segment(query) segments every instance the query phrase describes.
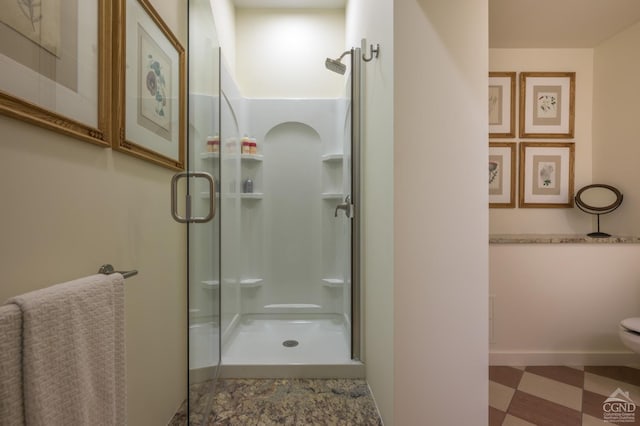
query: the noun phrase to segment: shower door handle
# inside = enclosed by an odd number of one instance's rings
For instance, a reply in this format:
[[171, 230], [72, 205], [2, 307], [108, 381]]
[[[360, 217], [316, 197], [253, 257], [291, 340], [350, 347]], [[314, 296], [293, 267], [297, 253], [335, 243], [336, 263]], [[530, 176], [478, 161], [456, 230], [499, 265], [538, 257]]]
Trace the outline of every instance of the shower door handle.
[[[214, 218], [216, 211], [216, 186], [215, 179], [209, 173], [203, 172], [183, 172], [173, 175], [171, 182], [171, 215], [178, 223], [204, 223], [208, 222]], [[185, 203], [185, 216], [181, 216], [178, 212], [177, 191], [178, 181], [183, 178], [187, 179], [192, 178], [203, 178], [209, 183], [209, 212], [206, 216], [196, 217], [191, 217], [191, 194], [187, 193]]]

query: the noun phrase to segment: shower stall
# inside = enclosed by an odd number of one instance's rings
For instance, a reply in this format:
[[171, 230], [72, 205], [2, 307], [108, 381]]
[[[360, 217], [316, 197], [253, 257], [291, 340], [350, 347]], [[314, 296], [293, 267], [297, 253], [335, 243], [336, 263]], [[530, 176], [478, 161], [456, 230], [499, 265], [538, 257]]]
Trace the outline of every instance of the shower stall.
[[[364, 368], [361, 359], [361, 324], [359, 260], [360, 153], [359, 108], [361, 48], [350, 49], [337, 59], [326, 58], [327, 72], [337, 72], [336, 78], [344, 79], [345, 97], [334, 99], [252, 99], [243, 97], [222, 57], [209, 0], [189, 0], [189, 123], [188, 170], [174, 178], [174, 216], [188, 223], [189, 377], [190, 390], [203, 387], [212, 393], [216, 377], [364, 377]], [[190, 393], [190, 411], [196, 409]], [[349, 73], [347, 68], [342, 59], [350, 59]], [[318, 57], [319, 68], [325, 58]]]

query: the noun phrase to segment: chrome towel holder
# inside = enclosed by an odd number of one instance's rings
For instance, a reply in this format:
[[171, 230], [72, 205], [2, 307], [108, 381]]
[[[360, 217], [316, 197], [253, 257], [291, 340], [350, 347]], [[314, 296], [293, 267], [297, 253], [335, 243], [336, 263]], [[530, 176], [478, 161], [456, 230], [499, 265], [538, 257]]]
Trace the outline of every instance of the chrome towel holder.
[[125, 279], [134, 276], [138, 274], [138, 270], [122, 271], [116, 271], [112, 265], [110, 264], [104, 264], [99, 268], [98, 273], [101, 274], [109, 275], [114, 273], [118, 273], [122, 274]]

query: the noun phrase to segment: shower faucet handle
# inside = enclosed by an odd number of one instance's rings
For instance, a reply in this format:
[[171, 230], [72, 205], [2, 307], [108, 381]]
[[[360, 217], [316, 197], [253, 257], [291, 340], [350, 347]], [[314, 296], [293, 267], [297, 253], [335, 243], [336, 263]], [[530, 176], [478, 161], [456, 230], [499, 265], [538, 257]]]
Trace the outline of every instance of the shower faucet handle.
[[343, 209], [347, 218], [353, 218], [354, 208], [353, 204], [351, 202], [351, 196], [347, 195], [345, 198], [344, 202], [338, 204], [335, 209], [334, 216], [335, 217], [339, 216], [338, 215], [338, 211]]

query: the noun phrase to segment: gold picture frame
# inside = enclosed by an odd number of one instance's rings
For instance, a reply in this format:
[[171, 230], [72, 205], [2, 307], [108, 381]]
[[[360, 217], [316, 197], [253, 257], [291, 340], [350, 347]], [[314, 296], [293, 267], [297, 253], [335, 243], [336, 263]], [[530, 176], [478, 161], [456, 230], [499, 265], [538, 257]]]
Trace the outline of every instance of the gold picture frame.
[[522, 72], [520, 77], [519, 134], [521, 138], [573, 138], [575, 125], [575, 90], [576, 72]]
[[574, 179], [575, 173], [574, 168], [575, 146], [573, 142], [568, 143], [556, 142], [521, 142], [520, 146], [519, 167], [519, 208], [572, 208], [574, 204]]
[[489, 208], [515, 208], [516, 204], [515, 194], [516, 182], [516, 151], [517, 143], [513, 142], [489, 142]]
[[[0, 13], [0, 113], [57, 132], [104, 147], [112, 146], [111, 93], [112, 86], [111, 69], [112, 11], [111, 2], [107, 0], [56, 0], [47, 2], [26, 13], [19, 2], [6, 3]], [[96, 25], [86, 25], [93, 21]]]
[[516, 94], [516, 72], [489, 72], [489, 96], [488, 101], [489, 105], [489, 138], [511, 138], [515, 137], [515, 116]]
[[117, 0], [114, 22], [120, 22], [114, 38], [116, 48], [114, 66], [115, 86], [115, 100], [113, 111], [115, 117], [113, 147], [117, 150], [174, 170], [185, 170], [186, 123], [186, 63], [184, 48], [148, 0]]

